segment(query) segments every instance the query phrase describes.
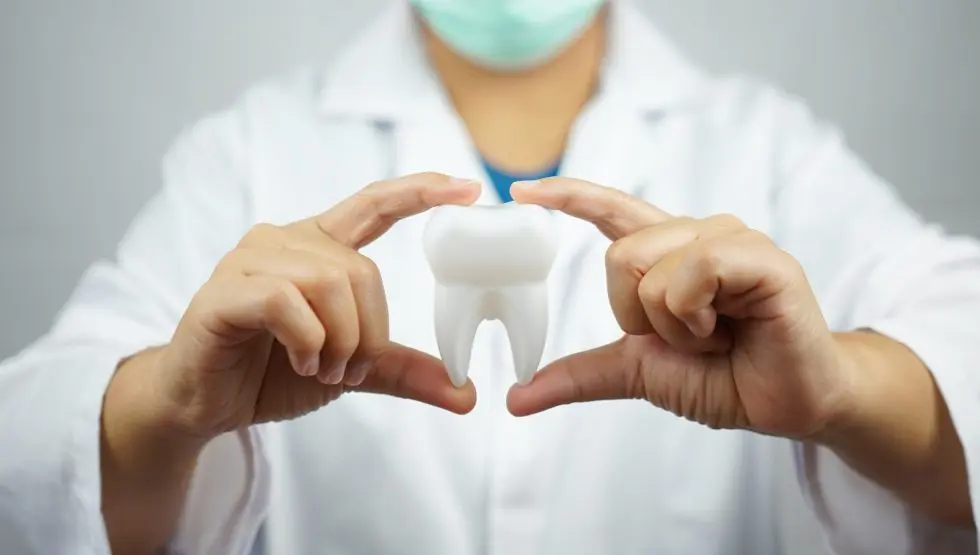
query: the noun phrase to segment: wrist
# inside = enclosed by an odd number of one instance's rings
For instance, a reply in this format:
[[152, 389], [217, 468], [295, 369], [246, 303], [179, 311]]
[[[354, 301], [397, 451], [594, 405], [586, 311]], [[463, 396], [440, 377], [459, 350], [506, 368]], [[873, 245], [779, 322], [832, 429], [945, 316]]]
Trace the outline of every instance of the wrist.
[[100, 433], [100, 457], [102, 512], [109, 540], [114, 550], [124, 546], [134, 552], [157, 552], [173, 534], [204, 442], [196, 441], [178, 432], [169, 424], [155, 390], [154, 369], [160, 349], [151, 349], [128, 359], [119, 365], [104, 396]]
[[207, 443], [207, 439], [187, 433], [180, 424], [180, 419], [161, 397], [161, 388], [158, 384], [157, 365], [164, 352], [164, 347], [145, 351], [126, 360], [119, 366], [107, 389], [103, 405], [102, 424], [103, 439], [105, 446], [114, 452], [120, 471], [135, 481], [151, 483], [156, 480], [165, 483], [167, 474], [181, 478], [192, 469], [201, 451]]
[[841, 388], [841, 402], [835, 412], [829, 416], [823, 429], [812, 438], [815, 442], [831, 449], [840, 455], [877, 448], [902, 450], [920, 455], [920, 460], [906, 459], [906, 463], [918, 464], [930, 460], [930, 451], [937, 445], [940, 426], [940, 414], [945, 412], [945, 407], [928, 370], [906, 347], [882, 335], [869, 331], [834, 334], [837, 347]]
[[856, 332], [835, 335], [839, 359], [843, 398], [840, 409], [827, 420], [827, 425], [810, 440], [829, 449], [856, 472], [876, 482], [931, 517], [953, 524], [970, 524], [972, 517], [964, 450], [946, 405], [927, 366], [906, 345], [874, 332]]
[[834, 402], [830, 404], [828, 412], [819, 431], [808, 439], [815, 443], [832, 448], [845, 444], [856, 435], [860, 435], [859, 431], [873, 411], [870, 407], [874, 402], [874, 365], [869, 359], [869, 341], [874, 341], [874, 334], [869, 332], [833, 333], [836, 365], [834, 369], [835, 379], [835, 389]]

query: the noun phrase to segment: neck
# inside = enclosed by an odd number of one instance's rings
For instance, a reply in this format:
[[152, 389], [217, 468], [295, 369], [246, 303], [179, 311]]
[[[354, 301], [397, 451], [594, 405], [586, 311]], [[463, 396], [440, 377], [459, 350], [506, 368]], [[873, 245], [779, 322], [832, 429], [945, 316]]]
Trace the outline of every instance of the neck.
[[453, 52], [431, 33], [427, 33], [427, 45], [429, 56], [456, 110], [464, 122], [480, 154], [491, 163], [508, 171], [524, 173], [536, 172], [556, 162], [563, 153], [569, 132], [576, 118], [591, 97], [595, 89], [605, 48], [605, 17], [597, 17], [588, 29], [559, 55], [544, 65], [517, 72], [502, 72], [480, 67]]

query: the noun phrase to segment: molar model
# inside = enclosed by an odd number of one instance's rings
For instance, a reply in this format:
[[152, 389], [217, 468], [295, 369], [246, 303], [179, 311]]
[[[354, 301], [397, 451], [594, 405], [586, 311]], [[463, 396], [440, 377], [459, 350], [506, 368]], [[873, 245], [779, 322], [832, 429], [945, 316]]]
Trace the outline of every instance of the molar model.
[[542, 358], [548, 327], [548, 292], [546, 282], [557, 253], [556, 227], [553, 214], [540, 206], [509, 203], [504, 205], [444, 206], [434, 210], [424, 232], [423, 248], [436, 282], [435, 297], [435, 330], [438, 347], [453, 383], [458, 387], [466, 383], [472, 348], [477, 329], [484, 320], [500, 320], [505, 327], [511, 346], [517, 383], [526, 384], [532, 380]]

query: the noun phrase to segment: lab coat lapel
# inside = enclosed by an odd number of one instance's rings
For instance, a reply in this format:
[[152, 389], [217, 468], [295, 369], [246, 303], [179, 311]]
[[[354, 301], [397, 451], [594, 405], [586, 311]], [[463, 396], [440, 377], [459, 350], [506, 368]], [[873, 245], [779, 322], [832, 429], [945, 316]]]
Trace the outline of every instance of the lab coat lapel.
[[[607, 54], [597, 94], [578, 120], [571, 133], [562, 170], [563, 175], [615, 188], [648, 200], [677, 190], [658, 190], [657, 175], [651, 175], [651, 160], [665, 153], [653, 151], [651, 138], [658, 123], [674, 111], [682, 110], [694, 100], [704, 80], [627, 0], [615, 0], [610, 5]], [[573, 301], [583, 257], [603, 241], [594, 226], [572, 218], [561, 216], [563, 246], [556, 263], [556, 271], [569, 277], [555, 284], [559, 290], [557, 301], [565, 305]], [[672, 206], [684, 204], [682, 200], [663, 198]]]
[[[640, 166], [634, 154], [637, 137], [640, 131], [639, 120], [629, 106], [610, 96], [599, 96], [589, 107], [578, 120], [569, 139], [561, 172], [565, 176], [620, 189], [632, 194], [642, 181], [639, 174]], [[562, 245], [556, 262], [555, 271], [562, 275], [576, 275], [575, 266], [580, 263], [585, 251], [601, 239], [594, 225], [563, 215], [558, 215], [562, 236]], [[565, 305], [572, 297], [574, 291], [560, 291], [556, 301]], [[572, 281], [560, 280], [556, 285], [559, 289], [576, 287]]]
[[448, 110], [433, 113], [433, 118], [424, 123], [412, 121], [401, 123], [393, 129], [393, 148], [397, 175], [404, 175], [426, 172], [437, 172], [455, 177], [479, 180], [483, 183], [483, 192], [477, 204], [491, 204], [499, 202], [495, 191], [488, 183], [477, 152], [463, 124]]
[[[385, 132], [379, 134], [382, 155], [388, 158], [381, 161], [393, 177], [423, 172], [438, 172], [458, 177], [484, 180], [485, 174], [466, 130], [452, 106], [436, 74], [428, 62], [416, 21], [408, 2], [397, 2], [343, 54], [328, 77], [321, 98], [321, 109], [325, 115], [343, 118], [358, 118], [376, 122]], [[486, 185], [479, 203], [497, 203], [497, 198], [491, 186]]]
[[636, 8], [626, 0], [613, 0], [608, 15], [608, 36], [607, 53], [596, 97], [579, 119], [571, 135], [563, 171], [565, 175], [621, 189], [629, 193], [637, 193], [651, 153], [641, 152], [644, 141], [652, 127], [669, 114], [682, 110], [694, 101], [703, 83], [703, 77], [657, 31]]
[[637, 113], [621, 100], [611, 96], [599, 96], [582, 114], [573, 129], [569, 139], [562, 168], [562, 175], [621, 189], [630, 193], [632, 184], [636, 181], [639, 165], [633, 153], [642, 124]]

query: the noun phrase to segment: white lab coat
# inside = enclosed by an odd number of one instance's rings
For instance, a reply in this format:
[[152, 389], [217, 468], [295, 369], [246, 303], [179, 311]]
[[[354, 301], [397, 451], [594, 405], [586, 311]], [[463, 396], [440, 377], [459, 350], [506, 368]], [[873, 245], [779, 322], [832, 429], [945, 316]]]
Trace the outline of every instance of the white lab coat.
[[[833, 550], [841, 554], [976, 554], [976, 533], [946, 529], [924, 520], [821, 449], [748, 433], [705, 429], [638, 401], [575, 405], [520, 420], [507, 414], [503, 398], [514, 377], [501, 327], [488, 324], [478, 335], [470, 374], [480, 394], [474, 413], [460, 417], [409, 401], [355, 394], [303, 419], [222, 436], [206, 450], [195, 476], [173, 552], [243, 555], [261, 527], [270, 554], [636, 554], [762, 555], [804, 551], [777, 533], [783, 520], [775, 477], [790, 465]], [[220, 257], [256, 222], [286, 223], [322, 211], [372, 181], [424, 170], [483, 178], [474, 148], [424, 61], [409, 11], [400, 1], [325, 71], [307, 71], [254, 88], [232, 107], [190, 128], [165, 160], [165, 187], [139, 216], [113, 260], [92, 266], [51, 332], [0, 370], [0, 552], [15, 554], [100, 554], [109, 552], [100, 511], [99, 416], [104, 389], [120, 358], [168, 340], [184, 308]], [[919, 221], [844, 145], [836, 132], [815, 122], [797, 100], [744, 79], [711, 77], [690, 66], [627, 3], [616, 3], [612, 11], [610, 52], [599, 94], [574, 127], [562, 173], [621, 188], [676, 214], [700, 217], [727, 211], [768, 234], [803, 263], [833, 329], [872, 327], [909, 345], [929, 364], [950, 408], [967, 453], [974, 507], [980, 506], [980, 249], [974, 241], [950, 238]], [[564, 218], [560, 253], [550, 284], [553, 308], [545, 361], [615, 339], [621, 334], [606, 302], [603, 259], [607, 242], [590, 225]], [[381, 268], [389, 299], [392, 339], [434, 353], [432, 282], [421, 251], [422, 216], [403, 222], [365, 251]], [[479, 202], [498, 202], [489, 187]]]

